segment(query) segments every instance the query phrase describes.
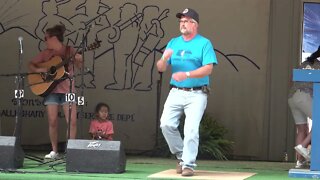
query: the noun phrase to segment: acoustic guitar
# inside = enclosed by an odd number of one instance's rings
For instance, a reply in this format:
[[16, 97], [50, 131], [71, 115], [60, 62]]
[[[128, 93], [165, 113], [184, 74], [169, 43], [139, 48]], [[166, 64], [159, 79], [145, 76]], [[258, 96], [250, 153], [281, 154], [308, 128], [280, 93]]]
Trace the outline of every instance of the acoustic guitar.
[[[59, 83], [63, 80], [64, 80], [67, 75], [67, 70], [66, 72], [65, 66], [71, 59], [71, 57], [68, 58], [64, 60], [59, 56], [54, 56], [48, 61], [41, 63], [37, 64], [37, 66], [42, 68], [46, 68], [49, 70], [45, 73], [30, 73], [28, 76], [28, 83], [31, 90], [35, 95], [41, 96], [45, 96], [49, 94], [56, 86]], [[96, 42], [90, 45], [83, 50], [86, 51], [93, 50], [100, 47], [100, 45], [101, 41], [96, 41]]]

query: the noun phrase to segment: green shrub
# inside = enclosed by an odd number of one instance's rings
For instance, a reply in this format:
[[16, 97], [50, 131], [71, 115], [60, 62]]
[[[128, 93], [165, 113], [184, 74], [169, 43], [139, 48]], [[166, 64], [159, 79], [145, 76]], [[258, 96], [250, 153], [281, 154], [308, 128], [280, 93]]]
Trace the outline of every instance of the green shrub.
[[219, 123], [206, 113], [205, 113], [202, 119], [199, 131], [200, 135], [199, 150], [198, 156], [199, 158], [208, 159], [212, 159], [210, 158], [221, 160], [227, 160], [226, 156], [229, 154], [232, 149], [232, 144], [233, 142], [226, 139], [224, 137], [227, 132], [227, 129], [221, 125], [217, 124]]

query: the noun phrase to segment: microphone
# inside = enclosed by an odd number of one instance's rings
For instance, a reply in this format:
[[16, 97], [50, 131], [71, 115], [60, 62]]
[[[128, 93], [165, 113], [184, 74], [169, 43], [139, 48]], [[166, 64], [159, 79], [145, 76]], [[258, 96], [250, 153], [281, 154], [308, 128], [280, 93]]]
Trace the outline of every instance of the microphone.
[[23, 37], [21, 36], [19, 36], [18, 39], [20, 47], [20, 54], [24, 53], [23, 52], [23, 43], [22, 45]]

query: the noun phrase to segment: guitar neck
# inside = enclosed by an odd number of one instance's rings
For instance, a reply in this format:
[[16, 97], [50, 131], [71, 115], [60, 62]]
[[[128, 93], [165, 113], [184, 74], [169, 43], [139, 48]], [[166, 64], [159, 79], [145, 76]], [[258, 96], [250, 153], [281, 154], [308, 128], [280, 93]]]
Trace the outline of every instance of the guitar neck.
[[[79, 49], [76, 51], [76, 55], [77, 54], [81, 54], [82, 56], [83, 52], [84, 52], [88, 51], [93, 50], [100, 47], [100, 45], [101, 41], [95, 40], [97, 41], [93, 43], [88, 46], [84, 47], [86, 48]], [[75, 54], [72, 54], [70, 55], [71, 50], [70, 52], [70, 46], [67, 46], [67, 48], [69, 48], [69, 50], [67, 49], [66, 51], [69, 51], [69, 55], [70, 56], [65, 57], [65, 59], [61, 58], [64, 60], [62, 62], [56, 65], [56, 67], [57, 69], [62, 67], [69, 63], [71, 60], [75, 55]]]

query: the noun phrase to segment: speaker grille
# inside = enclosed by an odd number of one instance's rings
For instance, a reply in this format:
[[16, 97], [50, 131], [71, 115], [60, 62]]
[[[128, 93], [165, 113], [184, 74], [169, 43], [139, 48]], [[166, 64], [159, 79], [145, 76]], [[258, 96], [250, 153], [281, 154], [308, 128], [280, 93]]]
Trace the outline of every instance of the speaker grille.
[[69, 140], [67, 145], [66, 172], [84, 172], [107, 173], [121, 173], [125, 171], [126, 162], [125, 155], [122, 145], [120, 141], [111, 141], [89, 140]]

